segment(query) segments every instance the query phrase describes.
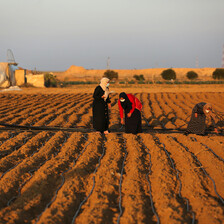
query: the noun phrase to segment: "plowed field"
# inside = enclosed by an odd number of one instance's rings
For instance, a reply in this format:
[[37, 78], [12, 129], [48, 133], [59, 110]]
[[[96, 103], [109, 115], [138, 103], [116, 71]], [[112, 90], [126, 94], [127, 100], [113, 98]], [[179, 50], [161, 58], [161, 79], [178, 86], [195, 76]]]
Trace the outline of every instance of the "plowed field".
[[[125, 134], [119, 122], [118, 102], [118, 94], [111, 95], [112, 107], [110, 115], [110, 127], [112, 132], [108, 136], [103, 136], [92, 129], [92, 94], [82, 92], [75, 94], [64, 93], [46, 94], [21, 94], [5, 93], [0, 95], [0, 123], [15, 125], [38, 127], [55, 127], [55, 130], [24, 130], [16, 128], [8, 129], [0, 125], [0, 223], [92, 223], [191, 223], [208, 224], [224, 223], [224, 138], [222, 134], [216, 135], [211, 128], [207, 136], [189, 135], [184, 135], [184, 130], [187, 126], [192, 109], [195, 104], [203, 101], [212, 103], [217, 111], [224, 112], [224, 92], [182, 93], [138, 93], [134, 94], [143, 102], [142, 119], [144, 133], [136, 135]], [[219, 123], [223, 131], [223, 122]], [[72, 128], [77, 128], [73, 133]]]

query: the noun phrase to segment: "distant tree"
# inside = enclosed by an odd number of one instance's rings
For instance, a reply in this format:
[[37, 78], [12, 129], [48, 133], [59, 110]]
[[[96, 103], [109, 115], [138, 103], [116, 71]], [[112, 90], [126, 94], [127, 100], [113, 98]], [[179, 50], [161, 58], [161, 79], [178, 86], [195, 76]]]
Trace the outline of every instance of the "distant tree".
[[222, 68], [217, 68], [213, 73], [212, 77], [214, 78], [212, 79], [218, 79], [219, 80], [220, 79], [224, 79], [224, 69]]
[[197, 78], [198, 78], [198, 74], [197, 73], [193, 71], [189, 71], [189, 73], [188, 71], [186, 75], [188, 79], [193, 80]]
[[143, 74], [141, 74], [140, 76], [139, 74], [140, 81], [144, 81], [145, 79]]
[[139, 80], [139, 76], [135, 74], [133, 77], [135, 80]]
[[144, 81], [145, 79], [143, 74], [139, 75], [136, 75], [136, 74], [132, 77], [134, 78], [138, 81]]
[[176, 78], [176, 74], [174, 70], [172, 69], [168, 69], [164, 70], [161, 74], [162, 78], [165, 80], [175, 80]]
[[44, 76], [44, 80], [46, 88], [47, 87], [57, 87], [57, 83], [58, 81], [54, 75], [49, 73], [46, 73]]
[[106, 70], [104, 73], [103, 77], [106, 77], [110, 79], [110, 80], [114, 79], [118, 79], [118, 72], [116, 72], [112, 70]]

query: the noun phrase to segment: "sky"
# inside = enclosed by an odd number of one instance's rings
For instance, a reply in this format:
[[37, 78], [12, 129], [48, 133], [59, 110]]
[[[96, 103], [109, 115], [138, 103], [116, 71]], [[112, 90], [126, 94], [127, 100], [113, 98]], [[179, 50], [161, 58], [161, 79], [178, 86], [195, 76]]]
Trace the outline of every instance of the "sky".
[[43, 71], [65, 71], [72, 65], [81, 66], [87, 69], [106, 69], [108, 64], [110, 69], [135, 69], [158, 68], [170, 68], [221, 67], [224, 41], [224, 0], [0, 0], [1, 5], [0, 22], [0, 61], [7, 61], [7, 50], [11, 49], [19, 66], [28, 69], [35, 69]]

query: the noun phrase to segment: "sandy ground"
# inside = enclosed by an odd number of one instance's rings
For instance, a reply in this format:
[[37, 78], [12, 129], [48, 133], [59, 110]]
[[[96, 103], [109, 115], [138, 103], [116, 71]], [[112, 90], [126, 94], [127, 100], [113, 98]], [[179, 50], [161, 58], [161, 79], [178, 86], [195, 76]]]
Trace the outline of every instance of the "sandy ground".
[[[131, 85], [127, 86], [123, 85], [119, 85], [111, 84], [110, 87], [110, 91], [114, 91], [115, 93], [119, 93], [123, 91], [125, 92], [132, 93], [137, 93], [166, 92], [220, 92], [224, 92], [224, 84], [210, 85], [167, 85], [165, 84], [161, 85], [155, 84], [157, 85]], [[35, 94], [39, 93], [46, 94], [52, 94], [58, 93], [56, 94], [71, 93], [80, 93], [81, 90], [84, 93], [93, 93], [94, 90], [97, 85], [91, 85], [76, 85], [71, 87], [61, 88], [22, 88], [21, 87], [22, 91], [7, 91], [10, 92], [22, 94]], [[0, 93], [4, 94], [6, 92], [0, 92]]]
[[[212, 103], [216, 111], [224, 112], [224, 97], [223, 86], [206, 86], [179, 86], [171, 88], [167, 86], [143, 88], [110, 88], [116, 92], [111, 94], [112, 106], [110, 114], [110, 127], [112, 131], [109, 135], [103, 136], [92, 129], [92, 92], [96, 86], [87, 87], [55, 89], [24, 89], [23, 91], [0, 93], [0, 123], [14, 124], [18, 125], [72, 128], [80, 128], [80, 132], [57, 131], [7, 130], [0, 126], [0, 223], [129, 223], [197, 223], [201, 224], [212, 223], [224, 223], [224, 137], [214, 133], [213, 128], [209, 127], [209, 134], [205, 136], [200, 136], [192, 134], [185, 136], [181, 130], [186, 129], [193, 106], [197, 103], [203, 101]], [[143, 133], [137, 135], [125, 134], [123, 129], [119, 122], [119, 115], [117, 102], [120, 90], [134, 93], [141, 101], [143, 105], [142, 115]], [[224, 130], [224, 123], [220, 122], [220, 130]], [[208, 121], [208, 127], [212, 123]]]

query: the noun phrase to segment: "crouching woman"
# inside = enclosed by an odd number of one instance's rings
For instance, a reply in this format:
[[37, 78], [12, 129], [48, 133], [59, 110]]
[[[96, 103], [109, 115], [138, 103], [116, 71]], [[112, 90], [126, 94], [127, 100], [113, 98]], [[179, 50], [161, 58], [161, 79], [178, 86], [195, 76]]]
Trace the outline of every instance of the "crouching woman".
[[[125, 132], [134, 134], [141, 133], [142, 131], [141, 117], [141, 113], [142, 105], [138, 98], [131, 94], [126, 94], [125, 92], [121, 92], [123, 93], [120, 93], [118, 103], [121, 121], [121, 124], [125, 124]], [[124, 113], [125, 115], [125, 120], [124, 117]]]
[[215, 123], [215, 115], [212, 110], [212, 105], [208, 103], [203, 102], [199, 102], [201, 103], [196, 104], [193, 109], [192, 111], [191, 118], [188, 124], [185, 134], [194, 133], [192, 134], [205, 135], [206, 133], [206, 118], [210, 118], [214, 127], [214, 131], [218, 134], [218, 130]]

